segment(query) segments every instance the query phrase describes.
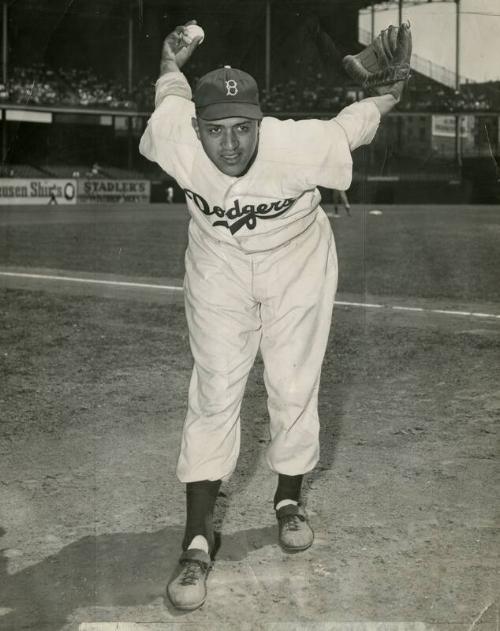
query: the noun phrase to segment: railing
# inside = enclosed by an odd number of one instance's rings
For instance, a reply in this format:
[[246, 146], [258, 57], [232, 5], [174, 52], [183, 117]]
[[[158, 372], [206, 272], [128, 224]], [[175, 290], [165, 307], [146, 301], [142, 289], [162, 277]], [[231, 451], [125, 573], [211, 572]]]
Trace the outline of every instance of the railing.
[[[423, 155], [446, 159], [452, 158], [457, 162], [463, 158], [484, 157], [496, 161], [500, 155], [500, 111], [443, 112], [445, 111], [399, 111], [391, 112], [384, 120], [369, 151], [384, 154], [388, 148], [397, 156], [404, 156], [419, 161]], [[0, 118], [3, 122], [0, 137], [0, 164], [9, 164], [9, 141], [10, 130], [8, 113], [20, 114], [14, 120], [21, 123], [25, 113], [27, 122], [34, 122], [34, 115], [43, 115], [43, 122], [64, 125], [85, 123], [84, 128], [90, 143], [107, 128], [107, 139], [109, 143], [109, 155], [113, 154], [118, 146], [121, 153], [126, 145], [128, 167], [132, 168], [137, 152], [138, 139], [147, 122], [150, 113], [121, 110], [74, 108], [47, 106], [26, 107], [1, 103], [0, 108]], [[336, 112], [298, 112], [271, 112], [273, 117], [301, 119], [308, 118], [328, 119], [334, 117]], [[70, 149], [68, 155], [74, 155], [74, 160], [70, 160], [68, 164], [80, 164], [81, 158], [80, 148], [76, 146]], [[25, 162], [28, 154], [21, 153], [18, 161]], [[123, 145], [124, 137], [128, 142]]]
[[[114, 118], [142, 119], [143, 125], [151, 115], [151, 111], [137, 110], [120, 110], [108, 108], [96, 108], [67, 106], [41, 105], [23, 105], [12, 103], [0, 102], [0, 121], [2, 117], [2, 113], [9, 110], [18, 110], [22, 112], [35, 112], [78, 116], [83, 118], [90, 116], [100, 118], [100, 122], [96, 122], [95, 125], [111, 125]], [[482, 111], [470, 110], [451, 111], [437, 108], [422, 110], [396, 110], [391, 112], [386, 116], [391, 117], [422, 116], [429, 117], [436, 115], [445, 116], [455, 116], [500, 117], [500, 109]], [[302, 110], [292, 111], [288, 110], [278, 111], [271, 111], [263, 110], [264, 115], [279, 118], [331, 118], [339, 112], [341, 108], [336, 110], [328, 110], [306, 111]], [[74, 119], [69, 119], [64, 123], [76, 123]], [[63, 122], [57, 119], [49, 122]]]

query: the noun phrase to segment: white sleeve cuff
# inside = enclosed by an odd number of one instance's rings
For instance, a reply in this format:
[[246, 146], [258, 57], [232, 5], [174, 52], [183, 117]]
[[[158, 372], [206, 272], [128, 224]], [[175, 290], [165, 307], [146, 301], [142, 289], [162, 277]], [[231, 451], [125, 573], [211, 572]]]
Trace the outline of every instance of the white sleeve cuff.
[[192, 99], [192, 94], [191, 89], [187, 80], [183, 73], [179, 72], [168, 72], [159, 77], [156, 83], [155, 92], [155, 107], [159, 106], [165, 97], [173, 95], [190, 100]]

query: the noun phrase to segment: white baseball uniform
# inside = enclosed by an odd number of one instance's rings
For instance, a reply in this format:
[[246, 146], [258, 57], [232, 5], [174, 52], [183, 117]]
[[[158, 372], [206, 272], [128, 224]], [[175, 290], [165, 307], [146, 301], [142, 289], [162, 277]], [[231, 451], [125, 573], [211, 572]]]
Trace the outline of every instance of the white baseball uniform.
[[266, 455], [270, 468], [277, 473], [296, 475], [310, 471], [319, 459], [319, 427], [317, 404], [321, 367], [328, 338], [338, 275], [337, 258], [333, 234], [328, 219], [320, 206], [321, 197], [316, 186], [347, 190], [352, 179], [352, 149], [372, 141], [380, 122], [380, 113], [371, 101], [349, 105], [334, 119], [293, 121], [264, 117], [261, 122], [257, 155], [249, 170], [240, 177], [231, 177], [219, 171], [206, 154], [190, 122], [195, 113], [190, 87], [182, 72], [162, 75], [156, 85], [156, 106], [140, 143], [141, 154], [156, 162], [182, 186], [191, 217], [185, 263], [185, 305], [194, 362], [177, 472], [180, 482], [228, 479], [236, 466], [240, 442], [240, 408], [249, 371], [260, 348], [264, 360], [271, 439]]

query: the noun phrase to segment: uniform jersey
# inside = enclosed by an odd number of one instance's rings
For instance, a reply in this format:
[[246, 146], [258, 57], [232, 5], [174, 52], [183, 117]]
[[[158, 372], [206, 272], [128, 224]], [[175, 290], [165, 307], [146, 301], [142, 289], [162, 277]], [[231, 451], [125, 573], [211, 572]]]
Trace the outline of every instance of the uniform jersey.
[[253, 163], [245, 174], [239, 177], [228, 176], [220, 171], [207, 156], [192, 126], [195, 111], [189, 84], [181, 72], [163, 74], [156, 84], [156, 108], [140, 141], [140, 152], [174, 177], [184, 192], [191, 217], [201, 231], [210, 237], [233, 245], [245, 252], [259, 252], [274, 249], [302, 234], [321, 213], [319, 186], [344, 190], [350, 187], [352, 176], [352, 151], [361, 145], [370, 143], [376, 133], [380, 120], [379, 110], [371, 101], [359, 102], [346, 107], [334, 118], [325, 121], [316, 119], [296, 121], [265, 117], [261, 121], [257, 153]]

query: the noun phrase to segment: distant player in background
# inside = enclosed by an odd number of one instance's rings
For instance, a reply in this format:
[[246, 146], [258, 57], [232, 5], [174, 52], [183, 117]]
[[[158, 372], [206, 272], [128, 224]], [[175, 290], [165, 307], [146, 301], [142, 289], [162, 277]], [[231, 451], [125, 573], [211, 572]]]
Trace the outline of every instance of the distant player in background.
[[348, 216], [350, 216], [350, 204], [345, 191], [334, 189], [333, 192], [334, 216], [339, 217], [340, 215], [338, 209], [339, 205], [343, 205], [345, 211]]
[[172, 185], [168, 185], [166, 188], [166, 200], [168, 204], [174, 203], [173, 202], [174, 196], [174, 189]]
[[101, 175], [101, 169], [100, 165], [96, 162], [94, 162], [91, 168], [86, 174], [87, 177], [97, 177]]
[[178, 479], [186, 485], [186, 522], [179, 567], [167, 590], [171, 602], [179, 609], [192, 610], [202, 605], [207, 596], [206, 579], [216, 551], [213, 514], [221, 482], [230, 478], [236, 467], [240, 444], [240, 410], [247, 379], [259, 348], [263, 356], [270, 422], [270, 439], [265, 460], [278, 479], [273, 501], [278, 527], [278, 542], [287, 553], [306, 550], [315, 538], [300, 496], [303, 476], [315, 467], [319, 458], [318, 396], [321, 368], [327, 343], [338, 276], [336, 248], [330, 223], [321, 206], [318, 186], [346, 191], [352, 180], [352, 150], [373, 140], [382, 115], [391, 111], [400, 98], [401, 87], [351, 105], [329, 120], [284, 121], [262, 115], [256, 81], [244, 71], [226, 66], [205, 74], [197, 83], [194, 94], [180, 69], [199, 44], [189, 36], [193, 22], [178, 27], [164, 40], [154, 110], [139, 144], [142, 155], [156, 162], [176, 180], [184, 192], [191, 219], [185, 261], [184, 298], [192, 353], [194, 361], [177, 470]]
[[58, 205], [58, 203], [56, 195], [55, 188], [51, 188], [48, 203], [47, 201], [47, 205]]

